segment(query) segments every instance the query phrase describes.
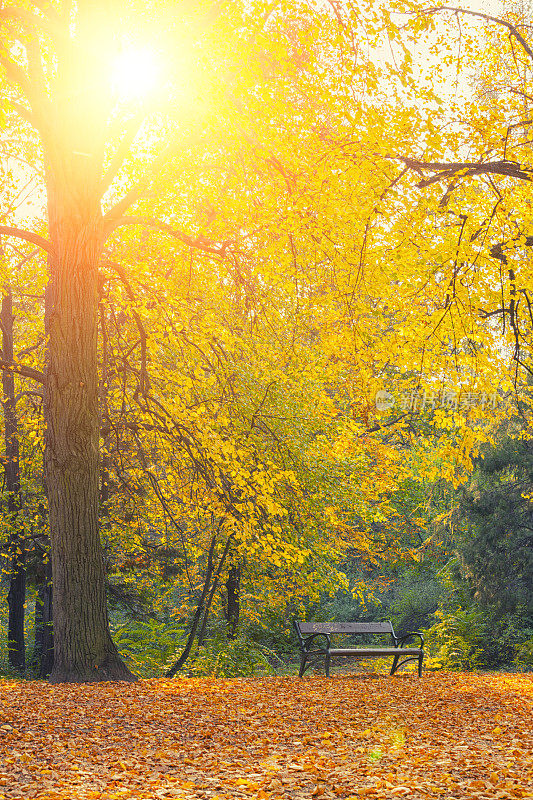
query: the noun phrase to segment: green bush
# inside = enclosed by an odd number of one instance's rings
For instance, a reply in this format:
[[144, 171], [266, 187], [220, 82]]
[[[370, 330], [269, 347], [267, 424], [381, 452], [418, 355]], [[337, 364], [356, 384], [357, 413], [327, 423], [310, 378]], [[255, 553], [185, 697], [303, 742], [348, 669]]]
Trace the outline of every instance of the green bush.
[[523, 642], [517, 649], [517, 651], [513, 663], [520, 671], [533, 671], [533, 637]]
[[143, 678], [156, 677], [163, 675], [177, 648], [178, 643], [184, 639], [185, 633], [182, 627], [175, 626], [152, 619], [147, 621], [137, 621], [129, 620], [120, 625], [112, 625], [112, 637], [121, 655], [135, 674]]
[[184, 671], [196, 677], [204, 676], [225, 678], [234, 677], [249, 677], [255, 675], [273, 674], [274, 670], [270, 661], [277, 658], [273, 652], [243, 636], [237, 636], [233, 639], [228, 639], [222, 634], [209, 639], [201, 647], [197, 647], [184, 667]]
[[494, 669], [511, 665], [524, 644], [524, 638], [531, 634], [528, 624], [529, 620], [518, 614], [499, 617], [492, 611], [484, 610], [475, 605], [467, 609], [459, 609], [437, 612], [440, 621], [427, 632], [427, 642], [430, 654], [429, 667], [453, 670], [463, 670]]

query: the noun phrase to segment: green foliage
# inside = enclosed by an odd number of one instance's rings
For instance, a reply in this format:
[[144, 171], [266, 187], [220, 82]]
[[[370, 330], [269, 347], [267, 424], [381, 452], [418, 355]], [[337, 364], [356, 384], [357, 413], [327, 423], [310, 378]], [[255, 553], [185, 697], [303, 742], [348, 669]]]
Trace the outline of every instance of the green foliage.
[[288, 606], [281, 610], [265, 606], [262, 611], [260, 624], [256, 619], [247, 623], [245, 619], [240, 621], [240, 635], [244, 636], [249, 640], [254, 642], [266, 653], [274, 653], [276, 659], [286, 661], [292, 659], [295, 653], [295, 636], [292, 621], [293, 617], [298, 616], [294, 608]]
[[282, 664], [274, 652], [241, 635], [237, 636], [233, 639], [227, 639], [223, 633], [206, 641], [204, 645], [198, 647], [186, 665], [188, 673], [196, 677], [205, 676], [226, 678], [233, 677], [248, 677], [256, 675], [266, 675], [274, 673], [271, 661], [275, 659]]
[[520, 671], [533, 671], [533, 636], [525, 641], [518, 647], [513, 663]]
[[[461, 495], [455, 537], [456, 557], [440, 575], [442, 586], [436, 622], [428, 632], [427, 639], [431, 655], [430, 664], [437, 668], [464, 670], [491, 669], [514, 666], [524, 670], [531, 667], [533, 646], [528, 645], [533, 627], [533, 539], [531, 533], [533, 510], [529, 494], [533, 478], [533, 444], [511, 429], [512, 423], [507, 423], [505, 430], [501, 431], [496, 445], [485, 448], [483, 455], [475, 464], [475, 472]], [[399, 607], [409, 604], [409, 594], [399, 591]]]
[[437, 576], [430, 572], [410, 571], [409, 573], [399, 578], [392, 588], [393, 599], [389, 603], [388, 618], [392, 621], [398, 634], [414, 630], [420, 630], [432, 624], [435, 619], [435, 613], [443, 593], [443, 587]]
[[129, 667], [138, 675], [145, 678], [161, 676], [176, 650], [178, 642], [184, 637], [184, 629], [180, 627], [151, 619], [147, 621], [138, 621], [130, 620], [122, 624], [111, 627], [112, 635], [121, 655], [127, 662]]
[[[225, 626], [220, 623], [201, 647], [195, 646], [184, 668], [184, 674], [196, 676], [229, 677], [245, 677], [256, 675], [273, 674], [272, 662], [284, 663], [277, 656], [275, 652], [241, 634], [232, 639], [227, 638]], [[129, 620], [121, 624], [112, 625], [113, 638], [121, 655], [136, 674], [145, 678], [162, 676], [179, 655], [185, 643], [186, 633], [183, 627], [151, 619], [147, 621]]]
[[407, 567], [400, 564], [388, 570], [389, 574], [385, 577], [359, 574], [352, 577], [351, 583], [361, 588], [361, 592], [340, 592], [330, 601], [322, 605], [313, 616], [317, 619], [347, 621], [362, 620], [377, 621], [385, 619], [392, 621], [396, 631], [400, 634], [407, 631], [422, 629], [434, 623], [436, 610], [443, 591], [443, 587], [431, 564], [425, 566]]
[[355, 621], [362, 619], [371, 621], [378, 620], [383, 612], [382, 605], [376, 597], [362, 599], [354, 596], [348, 592], [339, 592], [334, 598], [316, 608], [316, 611], [312, 612], [309, 617], [318, 621], [328, 621], [335, 620], [341, 622]]
[[530, 492], [533, 479], [533, 443], [525, 439], [518, 439], [505, 434], [496, 447], [487, 448], [462, 499], [461, 512], [466, 524], [459, 536], [457, 544], [463, 573], [481, 606], [488, 608], [498, 608], [501, 613], [513, 613], [518, 607], [525, 606], [533, 614], [533, 537], [532, 530], [533, 508]]
[[527, 658], [527, 650], [524, 650], [524, 638], [531, 635], [530, 621], [521, 613], [499, 617], [493, 612], [472, 604], [470, 608], [436, 612], [441, 619], [427, 633], [427, 641], [431, 658], [429, 666], [451, 670], [467, 670], [494, 669], [509, 666], [520, 652]]

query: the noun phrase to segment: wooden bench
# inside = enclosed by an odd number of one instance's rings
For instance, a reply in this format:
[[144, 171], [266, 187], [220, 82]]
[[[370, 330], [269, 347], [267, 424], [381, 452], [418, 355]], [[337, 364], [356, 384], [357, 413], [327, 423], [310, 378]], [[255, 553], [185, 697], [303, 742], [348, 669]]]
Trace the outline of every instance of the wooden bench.
[[[391, 622], [300, 622], [295, 620], [294, 625], [300, 645], [300, 665], [299, 676], [302, 677], [305, 671], [323, 657], [325, 666], [325, 674], [329, 678], [331, 657], [347, 657], [358, 659], [385, 657], [391, 656], [393, 661], [390, 673], [392, 675], [404, 664], [411, 661], [418, 661], [418, 675], [421, 676], [424, 651], [423, 652], [424, 639], [420, 632], [410, 632], [400, 637], [396, 636]], [[331, 637], [338, 634], [347, 635], [390, 634], [393, 646], [362, 647], [350, 646], [341, 648], [332, 646]], [[408, 647], [404, 644], [412, 637], [420, 638], [420, 647]], [[326, 641], [320, 641], [320, 637]]]

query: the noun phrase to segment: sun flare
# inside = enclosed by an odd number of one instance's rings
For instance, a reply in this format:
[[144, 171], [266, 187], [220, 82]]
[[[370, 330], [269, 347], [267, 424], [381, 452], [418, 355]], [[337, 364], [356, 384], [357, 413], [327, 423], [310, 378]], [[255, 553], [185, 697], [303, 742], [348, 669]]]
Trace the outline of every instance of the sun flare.
[[157, 87], [161, 72], [160, 65], [154, 52], [148, 49], [139, 48], [124, 50], [118, 55], [112, 66], [111, 78], [113, 90], [119, 99], [123, 101], [129, 101], [143, 98]]

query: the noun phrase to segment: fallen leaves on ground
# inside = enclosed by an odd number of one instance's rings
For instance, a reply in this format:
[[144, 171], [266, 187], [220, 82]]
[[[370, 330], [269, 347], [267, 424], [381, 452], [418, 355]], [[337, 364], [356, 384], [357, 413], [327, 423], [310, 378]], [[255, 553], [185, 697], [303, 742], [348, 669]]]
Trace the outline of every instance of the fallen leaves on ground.
[[259, 800], [390, 798], [533, 798], [533, 675], [438, 674], [377, 676], [372, 674], [326, 678], [202, 679], [148, 680], [133, 684], [54, 685], [8, 681], [0, 682], [0, 799], [31, 798], [42, 800], [112, 800], [174, 798], [206, 800], [248, 798]]

